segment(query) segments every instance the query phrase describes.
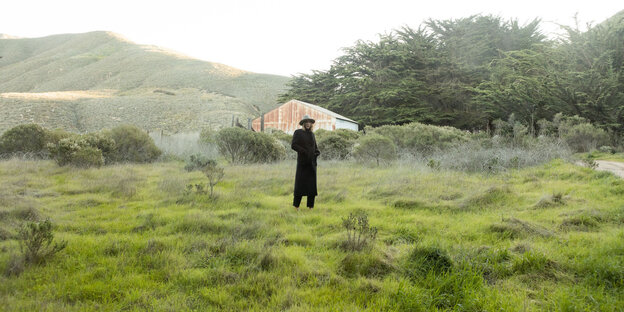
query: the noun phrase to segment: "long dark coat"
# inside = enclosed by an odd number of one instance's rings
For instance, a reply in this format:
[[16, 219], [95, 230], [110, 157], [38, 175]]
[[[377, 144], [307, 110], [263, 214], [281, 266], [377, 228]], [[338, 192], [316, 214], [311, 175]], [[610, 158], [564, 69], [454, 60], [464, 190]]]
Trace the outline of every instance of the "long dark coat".
[[294, 192], [294, 196], [316, 196], [317, 194], [316, 172], [317, 162], [317, 158], [320, 153], [316, 144], [314, 133], [311, 131], [306, 131], [302, 129], [299, 129], [294, 132], [292, 140], [291, 148], [298, 152]]

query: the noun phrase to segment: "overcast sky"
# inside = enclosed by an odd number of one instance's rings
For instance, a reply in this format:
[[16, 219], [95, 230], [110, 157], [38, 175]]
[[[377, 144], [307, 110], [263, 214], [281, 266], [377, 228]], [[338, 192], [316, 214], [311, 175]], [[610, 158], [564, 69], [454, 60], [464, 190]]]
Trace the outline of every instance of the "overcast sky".
[[557, 31], [557, 24], [573, 25], [573, 16], [578, 13], [579, 21], [598, 23], [624, 9], [624, 3], [612, 0], [569, 1], [527, 0], [522, 1], [484, 0], [448, 1], [441, 0], [419, 1], [393, 0], [372, 1], [366, 0], [314, 0], [308, 1], [286, 0], [229, 0], [201, 1], [179, 0], [162, 1], [106, 0], [97, 1], [81, 0], [0, 0], [0, 33], [21, 37], [40, 37], [55, 34], [104, 30], [116, 32], [137, 43], [161, 46], [195, 58], [224, 64], [248, 71], [288, 76], [318, 70], [328, 69], [333, 59], [341, 55], [341, 48], [351, 46], [359, 39], [376, 41], [379, 34], [405, 25], [416, 28], [427, 19], [446, 19], [466, 17], [475, 14], [491, 14], [509, 18], [516, 18], [523, 24], [537, 17], [541, 18], [544, 32], [549, 33]]

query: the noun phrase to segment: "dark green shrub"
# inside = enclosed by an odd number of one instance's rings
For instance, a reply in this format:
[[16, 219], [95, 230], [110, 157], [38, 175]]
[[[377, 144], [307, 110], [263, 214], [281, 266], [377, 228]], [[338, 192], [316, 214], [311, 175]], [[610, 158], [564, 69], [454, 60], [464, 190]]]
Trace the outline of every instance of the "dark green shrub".
[[31, 155], [37, 157], [44, 157], [46, 153], [47, 135], [46, 131], [41, 126], [34, 124], [23, 124], [12, 128], [3, 133], [0, 137], [0, 155], [13, 155], [17, 154], [26, 155]]
[[271, 131], [265, 131], [269, 134], [276, 139], [282, 141], [286, 141], [290, 143], [292, 140], [292, 135], [286, 133], [280, 130], [276, 129], [266, 129]]
[[285, 149], [283, 145], [270, 135], [265, 133], [260, 133], [252, 132], [253, 141], [252, 142], [250, 152], [251, 154], [249, 158], [251, 162], [258, 163], [265, 163], [277, 161], [283, 159], [285, 156]]
[[553, 122], [557, 125], [558, 135], [562, 139], [576, 152], [589, 152], [595, 149], [599, 146], [606, 145], [609, 138], [607, 133], [603, 130], [594, 126], [585, 118], [577, 116], [568, 117], [558, 113], [555, 117]]
[[219, 131], [216, 136], [216, 141], [218, 146], [219, 152], [233, 163], [245, 163], [250, 156], [249, 150], [251, 149], [250, 145], [253, 140], [253, 135], [251, 131], [238, 128], [226, 128]]
[[368, 130], [370, 132], [375, 133], [391, 139], [398, 149], [404, 152], [415, 154], [430, 154], [434, 151], [447, 148], [459, 143], [468, 141], [471, 135], [464, 131], [451, 127], [444, 127], [428, 125], [415, 122], [399, 126], [397, 125], [387, 125]]
[[316, 141], [319, 149], [321, 152], [320, 158], [327, 160], [345, 160], [351, 151], [351, 149], [355, 142], [355, 140], [349, 140], [337, 133], [331, 132]]
[[52, 224], [48, 219], [43, 222], [29, 222], [20, 230], [19, 235], [20, 248], [24, 257], [24, 260], [29, 263], [42, 263], [46, 261], [57, 253], [65, 248], [67, 244], [65, 241], [53, 244], [54, 236], [52, 230]]
[[59, 166], [71, 165], [82, 168], [95, 167], [101, 167], [104, 163], [104, 158], [101, 151], [97, 148], [90, 145], [84, 137], [80, 136], [75, 136], [62, 139], [56, 144], [48, 144], [48, 148], [51, 156]]
[[356, 140], [360, 137], [360, 133], [356, 131], [345, 129], [337, 129], [331, 132], [331, 133], [335, 134], [345, 139], [345, 140], [352, 141]]
[[615, 148], [612, 147], [612, 146], [602, 145], [598, 150], [603, 153], [611, 154], [615, 154], [616, 152]]
[[77, 135], [61, 129], [57, 129], [55, 130], [47, 130], [46, 133], [47, 138], [46, 141], [47, 143], [58, 144], [58, 142], [62, 139], [71, 137]]
[[353, 150], [353, 156], [357, 159], [364, 161], [375, 161], [378, 166], [382, 162], [386, 162], [394, 159], [397, 157], [396, 146], [389, 138], [376, 134], [371, 134], [361, 137], [358, 141]]
[[103, 134], [109, 137], [115, 142], [114, 152], [111, 153], [111, 162], [126, 162], [145, 163], [155, 161], [162, 153], [156, 146], [152, 138], [144, 131], [135, 126], [129, 125], [121, 125]]
[[212, 164], [216, 165], [216, 161], [209, 158], [200, 154], [194, 154], [196, 155], [191, 155], [187, 161], [185, 166], [184, 169], [189, 172], [197, 170], [201, 170], [206, 167]]
[[233, 163], [262, 163], [271, 162], [283, 159], [286, 155], [284, 146], [269, 134], [254, 132], [240, 128], [226, 128], [219, 131], [216, 137], [217, 145], [221, 154]]
[[116, 143], [111, 137], [104, 135], [100, 133], [90, 133], [82, 136], [83, 138], [90, 147], [97, 149], [101, 152], [102, 155], [106, 164], [110, 164], [113, 160], [115, 156], [114, 154], [116, 150]]

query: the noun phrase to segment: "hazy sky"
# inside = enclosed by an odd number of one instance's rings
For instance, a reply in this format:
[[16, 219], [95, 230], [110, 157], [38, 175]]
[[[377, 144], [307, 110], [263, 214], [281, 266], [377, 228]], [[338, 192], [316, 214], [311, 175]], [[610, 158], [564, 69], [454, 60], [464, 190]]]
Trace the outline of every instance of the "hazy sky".
[[380, 1], [358, 0], [315, 0], [311, 1], [281, 0], [272, 1], [232, 0], [201, 1], [179, 0], [162, 1], [106, 0], [93, 1], [85, 0], [0, 0], [0, 33], [22, 37], [36, 37], [65, 33], [78, 33], [99, 30], [114, 31], [137, 43], [157, 45], [203, 60], [221, 63], [244, 70], [288, 76], [317, 69], [328, 69], [333, 59], [341, 54], [341, 48], [351, 46], [359, 39], [376, 41], [379, 34], [407, 25], [416, 28], [426, 19], [445, 19], [465, 17], [475, 14], [491, 14], [509, 18], [516, 18], [523, 24], [537, 17], [542, 19], [543, 29], [547, 34], [558, 30], [558, 24], [573, 25], [573, 16], [578, 13], [579, 21], [598, 23], [624, 9], [624, 4], [615, 0], [553, 1], [544, 0], [504, 1], [475, 0], [457, 1], [431, 0], [427, 1], [385, 0]]

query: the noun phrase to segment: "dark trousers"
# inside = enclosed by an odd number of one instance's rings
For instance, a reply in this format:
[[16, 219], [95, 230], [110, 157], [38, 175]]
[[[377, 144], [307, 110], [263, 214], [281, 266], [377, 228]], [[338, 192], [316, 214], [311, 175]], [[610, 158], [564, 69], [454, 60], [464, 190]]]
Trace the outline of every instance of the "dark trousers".
[[[307, 207], [312, 208], [314, 207], [315, 196], [307, 196]], [[299, 196], [295, 195], [293, 201], [293, 206], [295, 207], [299, 207], [302, 199], [302, 196]]]

